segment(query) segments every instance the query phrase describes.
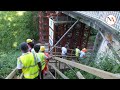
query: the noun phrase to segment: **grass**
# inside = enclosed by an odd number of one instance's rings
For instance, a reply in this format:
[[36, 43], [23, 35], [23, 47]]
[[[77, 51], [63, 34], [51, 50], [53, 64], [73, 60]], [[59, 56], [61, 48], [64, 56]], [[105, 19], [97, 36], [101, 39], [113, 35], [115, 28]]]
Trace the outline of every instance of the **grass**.
[[21, 52], [19, 51], [12, 50], [8, 52], [2, 52], [1, 50], [0, 55], [0, 78], [4, 78], [16, 67], [17, 63], [17, 56], [18, 58], [21, 54]]

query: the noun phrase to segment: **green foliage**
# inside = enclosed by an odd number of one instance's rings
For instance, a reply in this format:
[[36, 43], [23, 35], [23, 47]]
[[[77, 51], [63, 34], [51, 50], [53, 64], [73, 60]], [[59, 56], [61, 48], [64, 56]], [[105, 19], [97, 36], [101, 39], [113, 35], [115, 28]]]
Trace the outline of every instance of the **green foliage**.
[[[95, 62], [95, 58], [96, 54], [92, 53], [94, 54], [90, 53], [87, 53], [87, 58], [83, 59], [87, 62], [83, 62], [81, 61], [82, 64], [85, 64], [91, 67], [98, 68], [98, 69], [113, 73], [116, 73], [114, 74], [119, 73], [120, 73], [120, 66], [117, 62], [116, 64], [116, 61], [108, 57], [104, 58], [103, 56], [98, 64], [96, 60]], [[80, 70], [76, 68], [73, 69], [77, 72], [78, 71], [80, 71], [83, 76], [87, 79], [103, 79], [87, 72]], [[71, 79], [77, 79], [71, 70], [68, 70], [63, 73]]]
[[11, 51], [7, 53], [1, 52], [0, 55], [0, 78], [4, 78], [9, 74], [10, 74], [11, 71], [15, 68], [17, 64], [16, 65], [17, 61], [17, 56], [18, 58], [21, 54], [21, 52], [19, 51]]
[[107, 57], [103, 60], [101, 60], [101, 61], [98, 65], [97, 67], [102, 70], [107, 71], [113, 73], [120, 73], [120, 65], [114, 60], [108, 57]]
[[[11, 11], [1, 11], [0, 14], [0, 44], [1, 42], [0, 50], [8, 51], [9, 50], [16, 49], [16, 46], [18, 49], [19, 44], [22, 42], [26, 41], [27, 38], [34, 38], [35, 40], [38, 39], [38, 28], [37, 21], [38, 23], [38, 18], [37, 18], [34, 16], [33, 17], [33, 12], [27, 11], [23, 12]], [[38, 15], [37, 14], [37, 12], [34, 12], [34, 15]]]
[[96, 29], [92, 28], [91, 27], [90, 36], [96, 36], [96, 35], [98, 31]]
[[69, 78], [72, 79], [77, 79], [77, 78], [73, 72], [72, 70], [69, 70], [63, 73]]

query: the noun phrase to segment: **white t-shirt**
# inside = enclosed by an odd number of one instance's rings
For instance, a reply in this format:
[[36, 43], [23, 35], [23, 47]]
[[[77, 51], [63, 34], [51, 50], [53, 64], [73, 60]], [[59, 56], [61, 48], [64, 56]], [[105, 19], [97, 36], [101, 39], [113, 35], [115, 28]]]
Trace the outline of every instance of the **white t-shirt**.
[[67, 51], [68, 50], [64, 47], [62, 47], [61, 51], [62, 49], [62, 55], [66, 55]]
[[31, 52], [35, 53], [34, 47], [33, 49], [32, 47]]
[[83, 58], [85, 56], [85, 52], [81, 51], [80, 54], [80, 58]]

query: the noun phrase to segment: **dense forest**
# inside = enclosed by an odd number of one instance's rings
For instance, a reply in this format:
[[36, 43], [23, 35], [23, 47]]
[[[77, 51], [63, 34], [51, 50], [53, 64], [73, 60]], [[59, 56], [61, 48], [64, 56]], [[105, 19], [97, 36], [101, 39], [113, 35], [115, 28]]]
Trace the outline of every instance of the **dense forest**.
[[0, 44], [1, 42], [0, 50], [3, 50], [8, 52], [8, 50], [14, 49], [18, 46], [19, 46], [20, 43], [24, 41], [28, 38], [32, 38], [37, 39], [38, 37], [38, 19], [36, 15], [37, 15], [37, 12], [33, 12], [27, 11], [28, 12], [23, 11], [19, 12], [21, 11], [1, 11], [0, 14]]

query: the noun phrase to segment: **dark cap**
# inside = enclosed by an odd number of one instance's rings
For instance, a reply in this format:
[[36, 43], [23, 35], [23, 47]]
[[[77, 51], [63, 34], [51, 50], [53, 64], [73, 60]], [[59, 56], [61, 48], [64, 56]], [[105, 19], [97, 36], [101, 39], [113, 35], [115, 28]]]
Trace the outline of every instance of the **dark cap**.
[[34, 48], [35, 52], [37, 52], [38, 53], [40, 49], [40, 45], [35, 45]]
[[28, 46], [26, 42], [22, 42], [24, 43], [21, 43], [20, 48], [22, 51], [27, 51], [28, 50]]

